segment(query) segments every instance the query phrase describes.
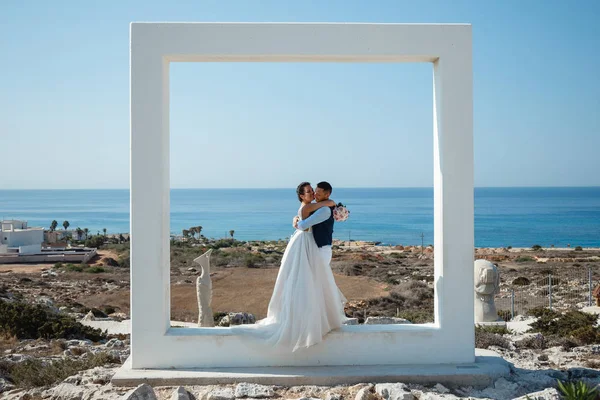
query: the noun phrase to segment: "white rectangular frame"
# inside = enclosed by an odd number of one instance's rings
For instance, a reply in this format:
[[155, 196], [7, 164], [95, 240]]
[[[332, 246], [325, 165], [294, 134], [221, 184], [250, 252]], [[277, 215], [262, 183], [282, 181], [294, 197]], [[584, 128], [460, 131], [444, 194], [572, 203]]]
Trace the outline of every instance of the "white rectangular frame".
[[[131, 363], [132, 369], [350, 365], [376, 365], [470, 363], [475, 359], [474, 343], [473, 252], [474, 248], [473, 185], [472, 60], [471, 28], [470, 24], [373, 24], [351, 23], [132, 23], [130, 36], [131, 130]], [[251, 346], [225, 328], [170, 328], [170, 241], [169, 66], [171, 62], [375, 62], [379, 63], [424, 62], [433, 63], [434, 189], [434, 219], [435, 323], [422, 325], [346, 326], [329, 334], [322, 343], [307, 350], [286, 354], [259, 344]]]

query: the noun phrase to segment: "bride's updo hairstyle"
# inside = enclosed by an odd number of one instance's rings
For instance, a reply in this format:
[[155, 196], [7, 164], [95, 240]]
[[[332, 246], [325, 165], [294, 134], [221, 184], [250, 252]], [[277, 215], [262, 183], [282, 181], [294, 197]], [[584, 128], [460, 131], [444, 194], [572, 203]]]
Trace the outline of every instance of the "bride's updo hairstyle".
[[296, 191], [298, 198], [299, 201], [302, 202], [302, 198], [300, 197], [304, 194], [305, 188], [306, 186], [310, 186], [310, 183], [308, 182], [303, 182], [299, 184]]

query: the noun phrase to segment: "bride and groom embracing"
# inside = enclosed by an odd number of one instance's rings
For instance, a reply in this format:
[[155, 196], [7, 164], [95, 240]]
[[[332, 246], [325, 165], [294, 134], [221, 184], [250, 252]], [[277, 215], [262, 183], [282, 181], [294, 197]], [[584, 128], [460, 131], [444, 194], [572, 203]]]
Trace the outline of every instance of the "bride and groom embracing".
[[296, 192], [301, 205], [296, 216], [293, 220], [293, 225], [296, 229], [289, 242], [284, 253], [272, 296], [268, 308], [267, 317], [253, 325], [244, 325], [231, 328], [235, 333], [248, 333], [263, 340], [270, 345], [294, 351], [314, 345], [322, 341], [324, 336], [331, 330], [339, 328], [347, 319], [344, 312], [345, 298], [336, 285], [330, 265], [332, 254], [332, 240], [335, 202], [329, 199], [332, 192], [332, 186], [326, 182], [319, 182], [315, 191], [308, 182], [302, 182], [297, 188]]

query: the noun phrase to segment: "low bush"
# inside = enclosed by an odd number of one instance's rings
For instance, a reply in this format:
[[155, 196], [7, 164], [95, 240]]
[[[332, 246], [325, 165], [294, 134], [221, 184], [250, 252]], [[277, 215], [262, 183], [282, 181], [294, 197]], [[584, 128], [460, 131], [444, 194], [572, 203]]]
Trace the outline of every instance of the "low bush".
[[433, 310], [423, 310], [414, 309], [410, 310], [406, 310], [400, 311], [397, 315], [397, 317], [406, 319], [407, 320], [414, 324], [420, 324], [434, 322]]
[[579, 311], [568, 311], [563, 314], [546, 309], [544, 311], [537, 309], [535, 313], [538, 319], [531, 324], [531, 332], [539, 332], [546, 336], [553, 335], [566, 338], [573, 338], [582, 344], [600, 343], [600, 336], [598, 330], [595, 326], [597, 316]]
[[215, 325], [219, 325], [218, 324], [222, 318], [228, 315], [228, 313], [224, 312], [214, 312], [213, 314], [213, 318]]
[[533, 260], [535, 259], [529, 256], [518, 256], [515, 260], [515, 262], [519, 263], [535, 261]]
[[4, 302], [0, 301], [0, 333], [8, 335], [13, 335], [20, 339], [36, 339], [40, 338], [51, 339], [65, 338], [66, 339], [89, 339], [93, 341], [98, 341], [105, 338], [105, 334], [98, 330], [81, 324], [71, 317], [64, 315], [55, 313], [46, 306], [39, 304], [30, 304], [22, 302]]
[[497, 310], [497, 313], [499, 317], [503, 320], [507, 322], [511, 320], [512, 316], [511, 311], [509, 310]]
[[584, 249], [580, 246], [576, 246], [575, 249], [575, 251], [581, 251]]
[[389, 254], [389, 257], [398, 259], [402, 259], [407, 258], [407, 255], [403, 253], [394, 252]]
[[591, 344], [600, 343], [600, 339], [598, 329], [591, 326], [584, 326], [586, 327], [581, 327], [572, 331], [571, 335], [575, 340], [575, 341], [581, 345], [587, 345]]
[[96, 266], [91, 266], [93, 267], [86, 268], [84, 271], [84, 272], [91, 273], [103, 273], [107, 271], [102, 267]]
[[531, 283], [529, 279], [521, 276], [522, 277], [517, 277], [517, 278], [513, 280], [512, 284], [516, 286], [526, 286], [530, 284]]
[[531, 247], [533, 249], [531, 250], [538, 251], [542, 249], [542, 248], [543, 247], [537, 244], [536, 244]]
[[63, 358], [51, 361], [45, 361], [38, 359], [31, 359], [8, 366], [8, 377], [13, 381], [16, 386], [27, 389], [37, 387], [49, 386], [59, 383], [68, 377], [76, 374], [81, 371], [108, 364], [115, 363], [121, 364], [119, 360], [104, 352], [100, 353], [92, 354], [89, 357], [81, 359], [75, 359]]
[[492, 346], [495, 346], [507, 349], [510, 347], [510, 341], [499, 334], [498, 333], [494, 333], [483, 327], [477, 326], [475, 329], [475, 342], [476, 348], [486, 349]]
[[548, 347], [548, 342], [545, 336], [541, 334], [531, 336], [521, 340], [515, 342], [514, 344], [516, 348], [523, 349], [536, 349], [540, 350], [544, 349]]
[[502, 335], [511, 333], [511, 331], [504, 326], [484, 325], [477, 325], [476, 330], [491, 333]]
[[99, 248], [104, 245], [105, 240], [104, 236], [97, 235], [89, 238], [85, 241], [85, 245], [86, 247], [95, 248]]

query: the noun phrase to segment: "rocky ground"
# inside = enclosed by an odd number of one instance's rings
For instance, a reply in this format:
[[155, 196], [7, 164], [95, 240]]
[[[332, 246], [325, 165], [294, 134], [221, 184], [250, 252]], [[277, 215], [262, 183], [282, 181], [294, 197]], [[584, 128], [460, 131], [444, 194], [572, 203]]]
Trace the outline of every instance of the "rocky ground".
[[3, 352], [0, 363], [22, 363], [33, 357], [46, 362], [53, 359], [66, 358], [74, 360], [91, 357], [95, 354], [107, 353], [112, 357], [111, 363], [75, 373], [54, 386], [25, 389], [14, 388], [12, 384], [5, 379], [0, 378], [1, 399], [180, 399], [230, 400], [242, 398], [317, 399], [333, 400], [422, 399], [482, 398], [503, 399], [525, 398], [536, 399], [558, 399], [557, 381], [580, 380], [594, 387], [600, 386], [600, 370], [588, 367], [590, 360], [600, 360], [600, 345], [576, 346], [567, 351], [559, 346], [549, 347], [530, 345], [523, 347], [520, 342], [540, 340], [540, 334], [522, 333], [536, 318], [521, 319], [508, 323], [509, 333], [498, 335], [507, 342], [501, 346], [488, 346], [511, 363], [511, 375], [505, 378], [499, 378], [488, 388], [458, 387], [445, 387], [441, 384], [426, 386], [400, 383], [372, 384], [368, 382], [356, 385], [328, 387], [309, 386], [289, 387], [267, 386], [244, 383], [234, 385], [170, 387], [151, 387], [145, 384], [135, 388], [112, 387], [110, 380], [122, 360], [129, 355], [129, 340], [115, 338], [95, 344], [85, 340], [20, 341]]
[[[556, 380], [581, 379], [595, 386], [600, 383], [600, 344], [584, 344], [573, 339], [568, 343], [555, 340], [557, 336], [523, 332], [537, 318], [519, 316], [509, 323], [510, 331], [478, 333], [478, 347], [493, 349], [513, 365], [509, 378], [501, 378], [487, 389], [430, 387], [396, 384], [390, 386], [366, 384], [334, 387], [261, 387], [243, 384], [217, 387], [185, 387], [188, 398], [220, 400], [248, 397], [297, 399], [304, 398], [372, 400], [376, 399], [447, 398], [459, 397], [508, 399], [530, 394], [529, 398], [557, 398]], [[176, 388], [139, 388], [134, 396], [135, 388], [113, 388], [109, 380], [129, 353], [128, 335], [115, 335], [99, 341], [55, 339], [20, 340], [13, 336], [0, 336], [0, 397], [10, 399], [86, 399], [151, 398], [150, 391], [159, 399], [186, 398], [181, 388], [176, 396]], [[345, 313], [363, 323], [370, 317], [402, 317], [414, 323], [433, 321], [433, 248], [416, 246], [385, 247], [363, 242], [335, 242], [332, 265], [338, 284], [349, 300]], [[51, 265], [30, 267], [4, 266], [0, 269], [0, 300], [45, 304], [55, 313], [81, 319], [91, 311], [95, 318], [109, 318], [116, 321], [127, 319], [129, 314], [129, 273], [128, 246], [114, 245], [102, 249], [98, 258], [89, 265]], [[199, 272], [190, 261], [212, 247], [213, 281], [217, 303], [212, 305], [215, 312], [244, 311], [263, 316], [285, 246], [283, 242], [243, 242], [221, 241], [173, 244], [171, 249], [172, 319], [193, 322], [196, 315], [194, 282]], [[600, 251], [596, 249], [500, 249], [476, 249], [475, 259], [487, 259], [497, 264], [501, 272], [501, 294], [497, 296], [498, 309], [506, 311], [510, 308], [506, 295], [513, 290], [533, 298], [545, 298], [550, 282], [555, 296], [554, 307], [587, 305], [587, 282], [574, 282], [572, 276], [586, 276], [590, 270], [595, 283], [600, 277]], [[40, 386], [48, 366], [61, 360], [69, 360], [58, 374], [67, 378], [58, 384]], [[7, 371], [15, 371], [14, 365], [24, 366], [20, 382], [30, 382], [17, 387]], [[263, 293], [264, 297], [249, 301], [242, 291], [250, 285], [253, 289], [247, 296]], [[590, 332], [576, 333], [576, 338], [589, 338]], [[66, 377], [69, 368], [84, 370]], [[530, 393], [543, 390], [541, 397]], [[147, 390], [147, 398], [140, 395]]]

